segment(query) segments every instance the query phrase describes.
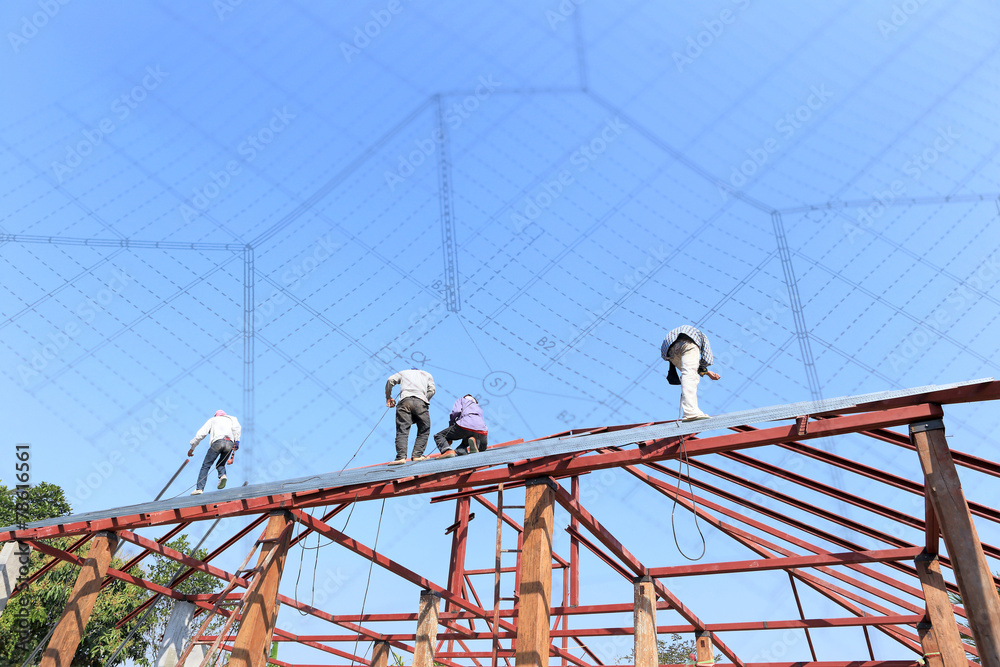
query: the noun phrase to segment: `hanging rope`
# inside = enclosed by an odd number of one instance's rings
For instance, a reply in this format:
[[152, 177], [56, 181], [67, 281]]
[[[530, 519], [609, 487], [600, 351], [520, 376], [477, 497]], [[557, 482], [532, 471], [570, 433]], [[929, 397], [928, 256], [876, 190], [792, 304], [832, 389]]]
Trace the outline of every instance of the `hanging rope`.
[[[363, 619], [367, 597], [369, 590], [371, 577], [374, 564], [374, 558], [370, 562], [369, 571], [361, 609], [361, 619]], [[385, 505], [385, 498], [383, 498], [374, 544], [372, 548], [373, 552], [377, 550], [378, 541], [380, 533], [380, 529]], [[356, 655], [360, 637], [358, 637], [351, 655]], [[352, 666], [356, 663], [352, 656]]]
[[[686, 436], [681, 436], [681, 455], [678, 459], [678, 465], [677, 482], [673, 505], [671, 513], [671, 524], [675, 545], [683, 557], [691, 561], [697, 561], [705, 556], [707, 544], [699, 524], [696, 501], [691, 482], [691, 476], [687, 450], [686, 449]], [[695, 526], [702, 543], [701, 553], [697, 557], [693, 558], [687, 555], [681, 547], [677, 538], [677, 532], [675, 524], [675, 513], [678, 501], [682, 478], [682, 467], [687, 466], [687, 478], [689, 490], [692, 500]]]
[[368, 439], [379, 425], [381, 421], [388, 412], [390, 408], [387, 406], [385, 410], [380, 417], [369, 433], [364, 439], [361, 444], [343, 467], [340, 472], [343, 472], [354, 459], [360, 451]]

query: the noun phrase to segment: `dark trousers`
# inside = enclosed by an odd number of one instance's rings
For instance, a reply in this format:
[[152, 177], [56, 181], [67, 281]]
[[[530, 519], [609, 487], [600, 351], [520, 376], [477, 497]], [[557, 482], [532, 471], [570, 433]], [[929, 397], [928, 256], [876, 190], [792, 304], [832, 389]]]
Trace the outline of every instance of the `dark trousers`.
[[414, 457], [422, 456], [429, 438], [431, 425], [428, 404], [416, 397], [410, 396], [396, 403], [396, 436], [395, 441], [396, 459], [405, 459], [407, 453], [408, 435], [411, 424], [417, 424], [417, 433], [412, 455]]
[[232, 450], [235, 443], [231, 440], [227, 440], [223, 439], [212, 442], [205, 457], [197, 480], [196, 488], [203, 491], [207, 482], [208, 472], [214, 463], [220, 477], [226, 474], [226, 469], [225, 465]]
[[462, 440], [461, 444], [455, 450], [458, 455], [469, 454], [472, 450], [471, 445], [474, 438], [477, 451], [482, 452], [487, 448], [487, 438], [486, 434], [478, 433], [464, 428], [456, 424], [452, 424], [447, 428], [435, 434], [434, 439], [439, 450], [443, 452], [450, 448], [451, 441]]

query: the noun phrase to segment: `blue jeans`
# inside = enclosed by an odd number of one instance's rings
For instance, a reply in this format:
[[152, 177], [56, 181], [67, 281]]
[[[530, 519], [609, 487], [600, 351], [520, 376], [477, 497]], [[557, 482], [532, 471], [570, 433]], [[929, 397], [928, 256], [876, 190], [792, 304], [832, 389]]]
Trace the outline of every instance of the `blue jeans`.
[[222, 439], [211, 443], [202, 465], [197, 481], [196, 488], [199, 490], [204, 490], [207, 480], [209, 470], [214, 462], [220, 478], [227, 473], [225, 465], [233, 449], [235, 443], [231, 440]]

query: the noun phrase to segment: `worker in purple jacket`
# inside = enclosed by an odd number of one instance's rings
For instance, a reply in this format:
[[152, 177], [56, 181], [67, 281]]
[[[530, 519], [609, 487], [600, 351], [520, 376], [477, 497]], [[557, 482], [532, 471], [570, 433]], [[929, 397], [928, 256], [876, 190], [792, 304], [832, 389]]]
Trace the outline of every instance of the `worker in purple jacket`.
[[[488, 431], [483, 416], [482, 410], [477, 401], [470, 393], [453, 403], [449, 420], [449, 427], [435, 434], [434, 439], [443, 458], [485, 451], [487, 447], [487, 439]], [[454, 450], [450, 449], [451, 441], [461, 440], [461, 445]]]

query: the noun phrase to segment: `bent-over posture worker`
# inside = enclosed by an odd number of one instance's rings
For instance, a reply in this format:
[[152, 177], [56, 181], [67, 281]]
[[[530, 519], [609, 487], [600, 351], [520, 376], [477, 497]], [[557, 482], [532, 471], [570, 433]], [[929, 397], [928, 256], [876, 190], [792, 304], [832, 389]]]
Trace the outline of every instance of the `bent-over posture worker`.
[[680, 418], [684, 421], [692, 421], [711, 417], [698, 408], [697, 389], [701, 375], [706, 375], [714, 381], [719, 380], [721, 376], [709, 370], [708, 366], [712, 365], [714, 360], [708, 338], [697, 328], [687, 325], [683, 325], [668, 332], [661, 346], [661, 357], [670, 363], [667, 379], [670, 384], [681, 385]]
[[[485, 451], [488, 445], [487, 440], [488, 431], [483, 416], [482, 409], [474, 396], [468, 394], [456, 400], [453, 405], [449, 419], [449, 427], [435, 434], [435, 442], [443, 458]], [[450, 446], [453, 440], [461, 440], [461, 444], [453, 451]]]
[[[389, 465], [397, 465], [406, 462], [409, 429], [414, 422], [418, 428], [412, 455], [412, 461], [420, 461], [426, 458], [423, 454], [430, 434], [431, 425], [429, 411], [429, 402], [435, 392], [433, 377], [427, 372], [413, 368], [398, 372], [388, 378], [385, 388], [386, 402], [387, 407], [396, 407], [396, 434], [395, 438], [396, 458]], [[398, 402], [391, 397], [392, 389], [398, 383], [401, 388]]]
[[195, 447], [208, 435], [210, 444], [197, 479], [196, 488], [191, 495], [202, 494], [206, 484], [209, 470], [214, 462], [219, 476], [218, 489], [224, 489], [227, 483], [226, 462], [230, 455], [238, 449], [241, 432], [241, 427], [236, 417], [231, 415], [227, 415], [223, 410], [218, 410], [201, 428], [190, 442], [188, 457], [193, 456]]

